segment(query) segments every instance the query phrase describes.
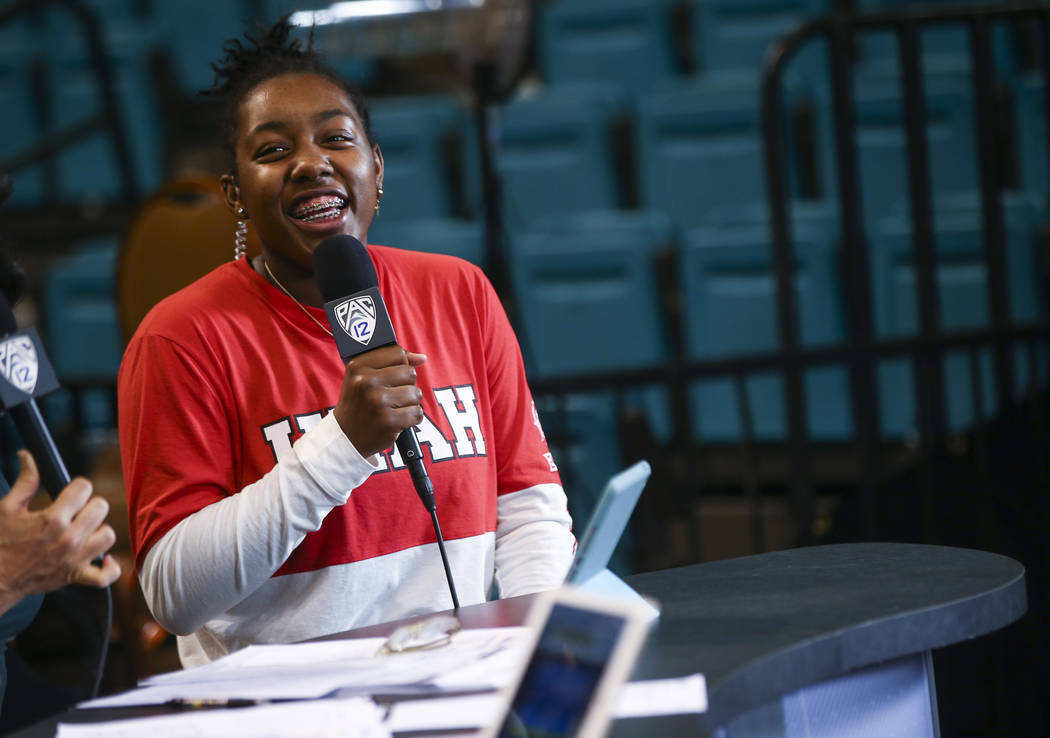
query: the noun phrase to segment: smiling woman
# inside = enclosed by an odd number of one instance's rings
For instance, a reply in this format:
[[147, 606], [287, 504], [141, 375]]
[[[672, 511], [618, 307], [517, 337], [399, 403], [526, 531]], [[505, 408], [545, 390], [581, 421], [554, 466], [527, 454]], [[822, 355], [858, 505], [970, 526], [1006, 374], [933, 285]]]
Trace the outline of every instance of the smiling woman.
[[345, 232], [367, 243], [367, 232], [377, 205], [383, 177], [383, 161], [379, 146], [370, 142], [358, 113], [346, 92], [321, 75], [307, 74], [286, 74], [260, 83], [239, 105], [234, 173], [223, 175], [222, 184], [231, 208], [252, 221], [263, 245], [259, 261], [265, 261], [278, 279], [302, 302], [317, 306], [322, 305], [312, 273], [312, 251], [323, 238]]
[[576, 547], [559, 476], [535, 414], [516, 339], [489, 283], [477, 267], [456, 258], [370, 245], [368, 250], [400, 344], [373, 349], [343, 364], [332, 340], [313, 269], [312, 251], [330, 235], [352, 235], [364, 242], [382, 194], [383, 157], [363, 100], [282, 22], [261, 37], [227, 43], [215, 93], [226, 95], [229, 171], [221, 179], [227, 203], [239, 219], [251, 222], [262, 246], [258, 257], [232, 260], [160, 303], [141, 322], [126, 351], [119, 378], [120, 442], [139, 580], [157, 622], [178, 635], [183, 664], [198, 664], [250, 643], [293, 641], [450, 607], [435, 534], [393, 440], [414, 425], [433, 481], [451, 566], [462, 605], [482, 602], [494, 588], [505, 597], [559, 586]]

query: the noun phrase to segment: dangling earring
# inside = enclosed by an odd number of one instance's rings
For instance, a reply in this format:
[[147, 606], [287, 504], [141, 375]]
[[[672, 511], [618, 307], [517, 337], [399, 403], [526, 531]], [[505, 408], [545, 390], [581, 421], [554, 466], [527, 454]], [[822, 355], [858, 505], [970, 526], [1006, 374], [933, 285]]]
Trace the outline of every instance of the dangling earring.
[[377, 190], [377, 197], [376, 202], [374, 208], [374, 212], [377, 217], [380, 212], [380, 202], [383, 196], [384, 192], [383, 188], [379, 187]]
[[235, 234], [235, 238], [234, 259], [235, 261], [245, 256], [246, 251], [247, 231], [247, 223], [245, 219], [247, 215], [246, 211], [242, 206], [235, 211], [238, 218]]

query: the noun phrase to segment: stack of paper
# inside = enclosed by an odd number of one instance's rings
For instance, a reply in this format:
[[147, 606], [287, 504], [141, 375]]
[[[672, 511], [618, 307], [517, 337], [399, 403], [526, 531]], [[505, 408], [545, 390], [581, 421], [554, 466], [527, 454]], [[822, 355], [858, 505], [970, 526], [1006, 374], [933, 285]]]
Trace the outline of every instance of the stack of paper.
[[250, 646], [206, 665], [150, 677], [136, 690], [83, 703], [80, 707], [110, 707], [159, 704], [175, 701], [227, 699], [270, 700], [319, 698], [339, 691], [340, 695], [412, 692], [438, 692], [453, 689], [485, 690], [505, 686], [522, 654], [524, 628], [466, 629], [455, 634], [449, 644], [437, 648], [375, 656], [385, 640], [379, 638], [292, 644]]
[[56, 738], [165, 738], [279, 738], [294, 736], [298, 738], [389, 738], [390, 729], [384, 725], [382, 711], [372, 702], [363, 698], [345, 699], [317, 700], [225, 710], [202, 710], [170, 715], [96, 723], [59, 724]]

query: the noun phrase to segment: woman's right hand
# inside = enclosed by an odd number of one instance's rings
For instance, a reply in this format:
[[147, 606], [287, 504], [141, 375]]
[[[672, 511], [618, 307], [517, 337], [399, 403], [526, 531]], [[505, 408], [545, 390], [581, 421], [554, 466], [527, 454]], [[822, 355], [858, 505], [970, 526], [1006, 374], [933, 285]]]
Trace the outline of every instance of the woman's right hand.
[[362, 456], [368, 458], [389, 448], [402, 431], [419, 423], [423, 420], [422, 393], [416, 384], [416, 368], [427, 361], [424, 354], [410, 352], [394, 344], [365, 352], [351, 359], [346, 368], [338, 402], [333, 412], [343, 432]]

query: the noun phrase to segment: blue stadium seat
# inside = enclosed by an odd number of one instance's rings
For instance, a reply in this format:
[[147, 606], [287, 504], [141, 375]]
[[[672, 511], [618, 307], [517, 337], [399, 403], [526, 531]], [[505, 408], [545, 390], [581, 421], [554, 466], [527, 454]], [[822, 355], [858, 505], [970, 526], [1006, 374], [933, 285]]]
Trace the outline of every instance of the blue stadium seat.
[[673, 50], [670, 9], [674, 0], [555, 0], [538, 6], [536, 19], [537, 59], [542, 78], [549, 83], [595, 80], [615, 81], [637, 91], [647, 90], [656, 80], [674, 76], [677, 70]]
[[[879, 220], [892, 212], [893, 208], [908, 201], [907, 147], [900, 88], [894, 80], [859, 78], [855, 85], [856, 139], [863, 221], [870, 240], [877, 231]], [[976, 189], [978, 180], [978, 169], [973, 102], [967, 79], [955, 75], [927, 77], [925, 101], [928, 116], [927, 129], [931, 183], [934, 192], [945, 194]], [[831, 100], [822, 98], [818, 118], [822, 178], [827, 192], [839, 192], [834, 136], [831, 130]]]
[[[722, 76], [737, 77], [757, 85], [770, 48], [775, 42], [810, 20], [828, 11], [829, 0], [690, 0], [690, 12], [692, 51], [698, 73], [706, 76]], [[822, 44], [812, 42], [800, 48], [788, 68], [806, 78], [820, 78], [826, 63]]]
[[107, 238], [82, 244], [69, 256], [60, 261], [48, 271], [44, 278], [42, 304], [46, 326], [49, 355], [60, 380], [115, 379], [122, 352], [121, 340], [116, 317], [114, 281], [117, 247], [112, 239]]
[[[769, 226], [765, 219], [692, 229], [684, 236], [680, 261], [680, 288], [684, 298], [684, 336], [686, 355], [690, 360], [706, 360], [770, 352], [779, 345]], [[832, 215], [816, 208], [808, 213], [796, 213], [792, 229], [798, 272], [795, 280], [801, 343], [809, 346], [834, 343], [843, 340], [842, 314], [836, 281]], [[820, 367], [808, 371], [804, 379], [807, 399], [808, 433], [814, 439], [843, 439], [852, 433], [848, 402], [848, 379], [842, 367]], [[701, 380], [690, 389], [694, 438], [707, 441], [738, 441], [743, 431], [731, 379]], [[773, 373], [749, 376], [745, 382], [757, 440], [782, 440], [787, 432], [782, 379]]]
[[145, 17], [155, 3], [138, 0], [83, 0], [84, 4], [97, 13], [100, 19], [105, 23], [115, 20], [120, 21], [139, 19]]
[[614, 209], [622, 205], [618, 188], [618, 173], [612, 131], [616, 118], [624, 113], [626, 102], [623, 90], [615, 85], [599, 84], [553, 86], [532, 97], [514, 100], [501, 109], [496, 154], [496, 167], [500, 180], [504, 221], [511, 231], [527, 230], [539, 217], [584, 211]]
[[[29, 48], [20, 48], [15, 44], [8, 46], [7, 41], [13, 37], [6, 32], [0, 39], [0, 109], [3, 113], [0, 117], [0, 163], [15, 154], [44, 133], [34, 114], [31, 93], [31, 82], [28, 61]], [[20, 207], [40, 204], [44, 196], [44, 172], [40, 166], [9, 172], [15, 189], [5, 207]]]
[[955, 7], [976, 6], [981, 7], [989, 5], [985, 0], [854, 0], [854, 6], [858, 11], [870, 13], [892, 11], [897, 11], [913, 9], [922, 10], [937, 9], [938, 7], [944, 9], [951, 9]]
[[1039, 213], [1045, 218], [1050, 212], [1050, 180], [1047, 175], [1050, 164], [1050, 152], [1047, 147], [1047, 134], [1045, 89], [1041, 74], [1033, 73], [1020, 79], [1015, 90], [1015, 104], [1016, 136], [1022, 189], [1028, 193]]
[[451, 219], [397, 221], [385, 217], [385, 212], [373, 220], [368, 239], [372, 243], [432, 253], [441, 253], [460, 257], [480, 267], [485, 267], [485, 235], [484, 224], [479, 221]]
[[[765, 180], [757, 88], [753, 84], [724, 86], [697, 82], [644, 97], [639, 101], [636, 131], [636, 153], [642, 207], [667, 213], [682, 227], [702, 226], [754, 210], [765, 202]], [[784, 96], [786, 107], [803, 98], [805, 92], [789, 81]], [[788, 170], [796, 169], [802, 162], [791, 146], [786, 144]]]
[[[655, 263], [659, 254], [673, 247], [674, 232], [669, 219], [658, 213], [617, 211], [595, 212], [570, 216], [552, 216], [539, 221], [534, 229], [511, 237], [510, 262], [521, 326], [519, 335], [530, 377], [537, 378], [613, 371], [658, 366], [670, 358], [669, 335], [662, 310]], [[619, 399], [620, 406], [633, 408], [644, 414], [655, 437], [666, 441], [671, 429], [666, 392], [657, 386], [636, 389]]]
[[466, 113], [454, 98], [436, 95], [380, 100], [371, 105], [372, 128], [382, 151], [385, 165], [381, 217], [391, 220], [441, 218], [452, 216], [458, 208], [452, 193], [449, 151], [449, 142], [458, 136]]
[[[161, 182], [163, 154], [158, 131], [159, 127], [147, 61], [154, 40], [148, 27], [135, 21], [120, 22], [114, 21], [104, 25], [104, 42], [114, 79], [114, 85], [141, 195], [155, 188]], [[87, 48], [76, 25], [67, 15], [52, 10], [47, 13], [47, 33], [59, 46], [49, 56], [49, 95], [55, 127], [62, 127], [101, 111], [102, 100]], [[123, 196], [117, 159], [107, 132], [100, 131], [66, 148], [58, 156], [62, 201], [73, 204], [99, 204]]]
[[[552, 216], [537, 223], [537, 228], [513, 238], [511, 260], [521, 324], [520, 338], [531, 379], [659, 365], [668, 358], [668, 348], [656, 285], [654, 256], [672, 243], [672, 229], [666, 218], [648, 213], [597, 212], [576, 216]], [[577, 393], [560, 398], [537, 396], [537, 407], [555, 458], [561, 467], [577, 531], [585, 525], [606, 480], [621, 467], [618, 428], [619, 411], [627, 407], [641, 408], [658, 436], [667, 436], [669, 423], [666, 395], [658, 389], [647, 388], [618, 397], [611, 392]], [[617, 548], [612, 569], [620, 573], [629, 573], [630, 537], [628, 533]]]
[[[935, 247], [938, 260], [937, 270], [938, 300], [942, 330], [948, 333], [987, 328], [989, 311], [981, 216], [976, 195], [944, 198], [941, 211], [935, 221]], [[887, 217], [874, 249], [875, 267], [873, 275], [876, 332], [881, 337], [913, 337], [918, 331], [918, 308], [910, 222], [904, 217]], [[1022, 196], [1004, 199], [1007, 277], [1010, 318], [1014, 324], [1037, 319], [1042, 314], [1041, 271], [1037, 238], [1038, 218], [1030, 202]], [[959, 430], [970, 426], [974, 421], [969, 359], [960, 351], [946, 357], [945, 376], [950, 428]], [[893, 407], [912, 383], [908, 366], [900, 361], [884, 380], [896, 389], [886, 394], [884, 432], [892, 436], [910, 432], [915, 422], [911, 399], [906, 407]], [[994, 378], [988, 352], [982, 354], [982, 395], [985, 414], [995, 412]], [[1021, 361], [1015, 367], [1015, 380], [1020, 388], [1027, 383], [1027, 366]]]
[[223, 43], [228, 39], [241, 38], [246, 31], [253, 31], [251, 4], [248, 0], [236, 0], [216, 3], [212, 0], [180, 0], [180, 2], [155, 2], [151, 23], [159, 46], [170, 53], [179, 84], [187, 95], [195, 94], [199, 90], [210, 88], [215, 80], [211, 64], [221, 60]]
[[530, 231], [512, 239], [511, 262], [515, 292], [520, 310], [527, 363], [535, 377], [589, 373], [658, 365], [667, 359], [669, 349], [664, 329], [653, 259], [660, 249], [669, 247], [673, 234], [667, 218], [648, 213], [610, 212], [547, 218]]
[[[48, 355], [61, 384], [90, 383], [115, 383], [123, 350], [116, 311], [114, 280], [117, 246], [113, 239], [105, 238], [79, 244], [71, 255], [58, 262], [45, 275], [42, 287], [42, 306]], [[106, 390], [97, 388], [85, 391], [81, 407], [86, 428], [115, 427], [116, 420]], [[69, 397], [62, 391], [47, 398], [46, 410], [50, 418], [70, 412]]]
[[[968, 29], [963, 24], [941, 24], [922, 29], [920, 37], [921, 68], [926, 75], [949, 75], [970, 74], [973, 67], [971, 60], [971, 43]], [[858, 71], [865, 75], [893, 77], [901, 74], [900, 54], [897, 35], [887, 29], [860, 33], [857, 40], [858, 53]], [[992, 28], [992, 49], [994, 69], [1000, 78], [1011, 79], [1018, 73], [1017, 59], [1011, 36], [1010, 28], [1003, 24], [995, 24]], [[887, 6], [905, 5], [907, 3], [881, 3]], [[960, 3], [952, 2], [955, 7]]]

